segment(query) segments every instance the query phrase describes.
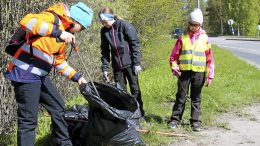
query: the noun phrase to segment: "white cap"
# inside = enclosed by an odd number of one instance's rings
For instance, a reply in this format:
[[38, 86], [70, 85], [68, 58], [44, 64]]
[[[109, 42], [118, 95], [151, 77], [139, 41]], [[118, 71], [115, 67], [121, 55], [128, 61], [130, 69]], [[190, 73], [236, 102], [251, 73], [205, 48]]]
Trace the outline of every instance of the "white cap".
[[203, 20], [203, 16], [202, 11], [198, 8], [195, 9], [191, 12], [189, 16], [189, 20], [187, 21], [192, 22], [196, 22], [201, 24], [202, 26]]

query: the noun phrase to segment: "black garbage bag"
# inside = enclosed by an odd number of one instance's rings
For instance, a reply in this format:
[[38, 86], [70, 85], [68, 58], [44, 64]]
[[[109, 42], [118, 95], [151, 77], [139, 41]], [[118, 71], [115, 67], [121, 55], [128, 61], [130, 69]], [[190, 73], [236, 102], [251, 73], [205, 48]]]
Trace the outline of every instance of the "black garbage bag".
[[67, 122], [68, 126], [68, 130], [73, 146], [81, 146], [81, 142], [80, 135], [82, 129], [87, 122], [88, 118], [88, 109], [87, 107], [82, 105], [76, 105], [78, 104], [74, 105], [70, 108], [65, 111], [65, 113], [64, 117], [66, 122]]
[[142, 141], [139, 134], [136, 130], [140, 125], [139, 123], [139, 119], [141, 116], [138, 103], [136, 99], [131, 95], [124, 91], [119, 89], [112, 85], [103, 83], [98, 83], [94, 82], [95, 86], [98, 92], [99, 97], [90, 83], [81, 85], [80, 90], [83, 95], [89, 104], [89, 114], [88, 121], [81, 132], [82, 146], [96, 146], [103, 145], [101, 146], [111, 145], [115, 146], [130, 145], [143, 145]]
[[70, 108], [65, 111], [65, 115], [64, 116], [66, 121], [72, 121], [72, 122], [74, 121], [87, 122], [88, 118], [88, 107], [81, 105], [76, 105], [78, 104], [74, 105]]

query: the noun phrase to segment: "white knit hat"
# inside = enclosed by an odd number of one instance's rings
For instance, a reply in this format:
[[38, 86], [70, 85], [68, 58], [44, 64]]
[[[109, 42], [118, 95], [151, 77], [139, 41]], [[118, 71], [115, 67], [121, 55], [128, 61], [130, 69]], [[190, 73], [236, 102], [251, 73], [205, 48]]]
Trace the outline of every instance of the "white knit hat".
[[197, 22], [201, 24], [202, 26], [203, 20], [203, 16], [202, 11], [198, 8], [195, 9], [191, 12], [189, 16], [189, 20], [187, 21], [192, 22]]

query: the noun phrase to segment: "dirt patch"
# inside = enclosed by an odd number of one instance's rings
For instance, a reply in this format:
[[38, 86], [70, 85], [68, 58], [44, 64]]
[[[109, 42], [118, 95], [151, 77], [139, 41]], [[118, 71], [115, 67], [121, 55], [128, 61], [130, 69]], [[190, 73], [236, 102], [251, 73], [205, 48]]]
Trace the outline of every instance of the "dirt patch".
[[248, 107], [244, 108], [241, 112], [237, 112], [227, 113], [220, 116], [219, 115], [218, 122], [217, 120], [219, 126], [217, 127], [213, 127], [206, 129], [204, 129], [200, 132], [195, 133], [193, 132], [190, 134], [188, 138], [183, 138], [171, 144], [174, 146], [241, 146], [239, 145], [248, 146], [260, 146], [260, 104], [255, 104], [255, 105]]

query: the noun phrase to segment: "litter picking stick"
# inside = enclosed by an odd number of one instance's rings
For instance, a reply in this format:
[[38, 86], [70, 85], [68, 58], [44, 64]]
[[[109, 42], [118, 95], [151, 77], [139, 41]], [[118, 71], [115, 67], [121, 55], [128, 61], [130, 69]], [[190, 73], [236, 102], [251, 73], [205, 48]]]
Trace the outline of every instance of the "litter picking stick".
[[137, 129], [137, 131], [143, 133], [148, 134], [152, 133], [159, 134], [167, 136], [173, 136], [182, 137], [186, 137], [187, 135], [182, 134], [178, 134], [170, 132], [167, 132], [153, 131], [141, 129]]
[[79, 55], [78, 49], [75, 43], [71, 43], [71, 45], [73, 48], [75, 52], [76, 52], [80, 59], [81, 63], [82, 63], [85, 70], [87, 74], [94, 89], [98, 97], [100, 97], [98, 92], [96, 88], [90, 75], [84, 62], [83, 63], [83, 58], [82, 60], [80, 53]]

